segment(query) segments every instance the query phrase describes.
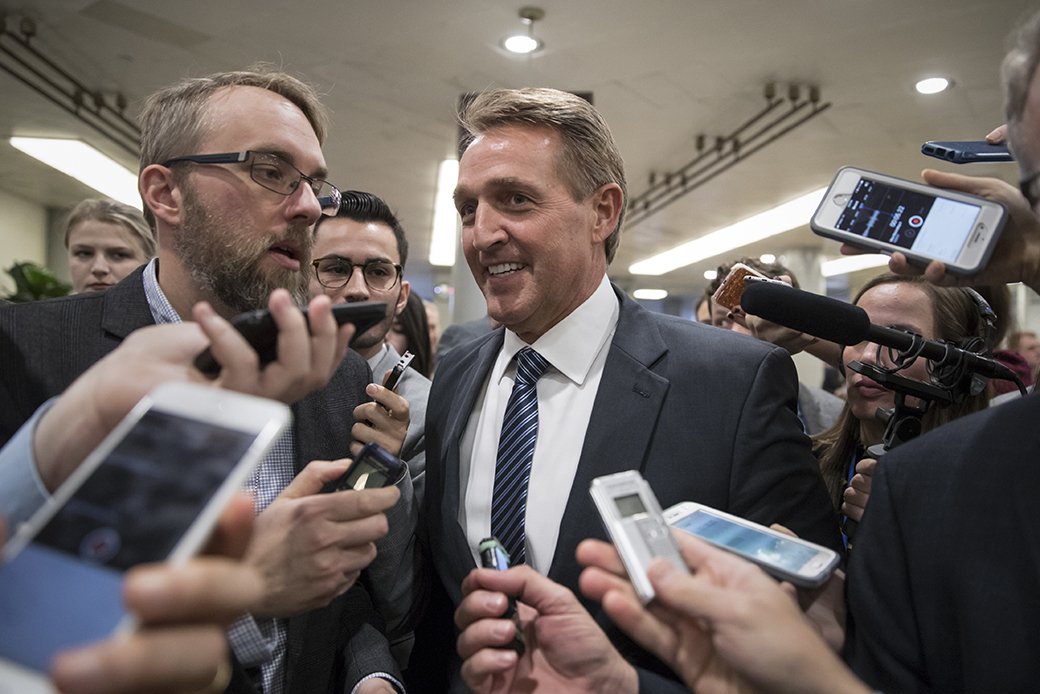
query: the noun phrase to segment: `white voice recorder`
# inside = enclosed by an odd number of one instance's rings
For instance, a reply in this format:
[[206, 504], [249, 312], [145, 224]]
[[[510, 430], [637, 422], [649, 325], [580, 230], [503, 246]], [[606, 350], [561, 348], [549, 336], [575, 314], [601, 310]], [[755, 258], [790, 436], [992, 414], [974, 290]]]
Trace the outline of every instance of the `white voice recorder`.
[[647, 576], [647, 569], [655, 557], [663, 557], [684, 573], [689, 573], [680, 553], [680, 548], [664, 518], [658, 501], [649, 485], [635, 469], [593, 479], [590, 492], [608, 534], [619, 553], [632, 583], [644, 603], [652, 600], [655, 594]]

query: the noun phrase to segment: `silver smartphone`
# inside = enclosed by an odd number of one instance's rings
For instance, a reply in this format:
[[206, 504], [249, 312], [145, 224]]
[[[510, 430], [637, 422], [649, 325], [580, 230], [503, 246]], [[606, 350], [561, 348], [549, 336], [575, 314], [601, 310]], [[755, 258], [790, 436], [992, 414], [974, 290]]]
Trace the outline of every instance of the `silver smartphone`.
[[810, 222], [811, 229], [817, 234], [872, 251], [890, 254], [899, 251], [917, 263], [926, 264], [932, 260], [942, 260], [950, 273], [973, 274], [982, 268], [989, 259], [1007, 217], [1007, 209], [1002, 203], [850, 167], [839, 170]]
[[839, 555], [832, 550], [694, 502], [682, 502], [664, 510], [664, 518], [671, 526], [688, 532], [716, 546], [756, 563], [776, 578], [804, 587], [817, 587], [825, 582], [839, 562]]
[[196, 553], [206, 540], [223, 509], [290, 422], [290, 411], [281, 403], [200, 385], [168, 382], [145, 396], [30, 520], [20, 526], [0, 556], [0, 681], [44, 679], [53, 655], [64, 649], [107, 637], [115, 631], [134, 628], [134, 620], [124, 608], [121, 596], [123, 573], [134, 565], [165, 560], [182, 563]]
[[684, 573], [689, 572], [681, 556], [680, 548], [664, 518], [656, 496], [638, 471], [632, 470], [593, 479], [590, 492], [608, 534], [620, 555], [633, 586], [644, 603], [653, 599], [655, 594], [646, 573], [649, 566], [655, 557], [663, 557]]

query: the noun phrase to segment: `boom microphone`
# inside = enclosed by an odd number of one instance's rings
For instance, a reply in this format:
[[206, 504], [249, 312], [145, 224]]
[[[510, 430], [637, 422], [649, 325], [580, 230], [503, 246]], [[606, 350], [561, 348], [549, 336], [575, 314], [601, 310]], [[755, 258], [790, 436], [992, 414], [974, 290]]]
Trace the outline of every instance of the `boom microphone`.
[[[866, 312], [861, 308], [842, 301], [796, 289], [779, 281], [746, 281], [746, 288], [741, 298], [741, 308], [745, 312], [798, 331], [843, 345], [854, 345], [867, 341], [904, 352], [916, 348], [914, 336], [908, 333], [872, 324]], [[961, 360], [967, 370], [990, 378], [1017, 381], [1016, 374], [999, 362], [949, 344], [924, 339], [919, 355], [933, 362], [955, 363]], [[923, 341], [917, 338], [918, 345]]]

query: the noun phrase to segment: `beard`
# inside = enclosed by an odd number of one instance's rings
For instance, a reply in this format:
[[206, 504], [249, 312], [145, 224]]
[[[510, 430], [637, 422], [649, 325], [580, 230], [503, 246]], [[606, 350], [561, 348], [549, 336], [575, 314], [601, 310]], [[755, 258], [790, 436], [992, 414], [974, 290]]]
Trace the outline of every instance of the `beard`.
[[[386, 335], [392, 326], [395, 319], [395, 310], [397, 299], [395, 297], [393, 301], [387, 300], [387, 315], [381, 322], [364, 333], [356, 336], [352, 339], [350, 344], [351, 348], [357, 351], [363, 351], [382, 344]], [[371, 299], [375, 301], [379, 299]]]
[[[313, 241], [308, 224], [290, 223], [283, 232], [257, 236], [227, 215], [213, 213], [200, 204], [193, 186], [189, 184], [184, 196], [184, 217], [174, 243], [174, 250], [194, 280], [218, 302], [234, 314], [266, 308], [272, 291], [279, 288], [288, 290], [293, 301], [299, 307], [305, 306], [309, 299], [309, 270]], [[294, 271], [280, 266], [273, 268], [263, 266], [271, 246], [290, 240], [300, 249], [300, 271]]]

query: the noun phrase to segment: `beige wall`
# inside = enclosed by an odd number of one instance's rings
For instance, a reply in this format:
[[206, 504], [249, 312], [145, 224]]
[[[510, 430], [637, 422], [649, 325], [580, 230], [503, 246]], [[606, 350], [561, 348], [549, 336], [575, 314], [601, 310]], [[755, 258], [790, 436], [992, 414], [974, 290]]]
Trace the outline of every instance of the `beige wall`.
[[46, 263], [47, 231], [47, 215], [44, 207], [4, 191], [0, 189], [0, 296], [6, 295], [13, 291], [14, 286], [9, 276], [3, 271], [18, 261], [30, 261], [41, 265]]

